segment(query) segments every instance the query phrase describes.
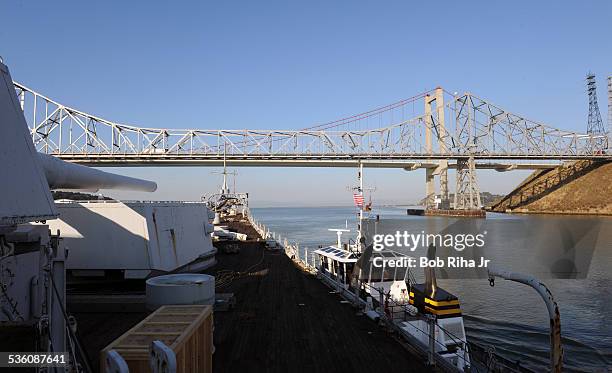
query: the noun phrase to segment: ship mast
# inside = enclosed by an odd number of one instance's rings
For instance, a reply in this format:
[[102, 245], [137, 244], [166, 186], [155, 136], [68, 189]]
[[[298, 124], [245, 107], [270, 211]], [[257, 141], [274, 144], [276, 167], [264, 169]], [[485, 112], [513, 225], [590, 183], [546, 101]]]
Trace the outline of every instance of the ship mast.
[[[362, 241], [363, 235], [364, 208], [365, 210], [367, 205], [365, 201], [365, 196], [364, 194], [366, 191], [371, 193], [377, 189], [375, 188], [364, 188], [363, 165], [361, 161], [359, 161], [358, 176], [358, 186], [353, 188], [353, 190], [358, 190], [356, 191], [362, 195], [363, 201], [359, 206], [357, 243], [356, 245], [358, 252], [361, 253], [364, 249]], [[366, 211], [370, 211], [369, 207]], [[370, 205], [371, 207], [371, 200]]]
[[[362, 230], [363, 214], [364, 202], [359, 207], [359, 217], [358, 226], [357, 245], [358, 251], [362, 253], [362, 245], [361, 241], [362, 237]], [[363, 164], [359, 160], [358, 181], [359, 181], [358, 192], [363, 195]]]
[[223, 168], [223, 173], [222, 171], [223, 177], [223, 183], [222, 187], [221, 194], [224, 195], [229, 193], [227, 183], [227, 176], [226, 157], [226, 148], [227, 144], [224, 144], [224, 149]]
[[[227, 178], [229, 174], [234, 176], [234, 192], [235, 194], [235, 189], [236, 177], [237, 173], [235, 170], [231, 172], [228, 172], [227, 169], [226, 153], [227, 151], [227, 143], [225, 143], [224, 146], [223, 166], [223, 170], [221, 173], [223, 176], [223, 182], [222, 187], [220, 193], [222, 196], [226, 196], [230, 194], [231, 192], [228, 186], [228, 182]], [[217, 172], [212, 172], [215, 173], [219, 173]]]

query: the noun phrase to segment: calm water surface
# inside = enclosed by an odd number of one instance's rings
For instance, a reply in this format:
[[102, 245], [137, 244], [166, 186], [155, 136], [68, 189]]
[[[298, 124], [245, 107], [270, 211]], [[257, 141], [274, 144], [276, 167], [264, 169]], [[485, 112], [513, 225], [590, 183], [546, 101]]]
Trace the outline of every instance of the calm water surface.
[[[612, 218], [597, 217], [520, 216], [497, 214], [489, 214], [486, 221], [497, 231], [487, 234], [487, 257], [492, 257], [506, 269], [524, 273], [527, 267], [538, 274], [532, 265], [535, 246], [543, 244], [542, 240], [559, 243], [576, 240], [571, 246], [578, 249], [577, 257], [588, 261], [588, 275], [583, 279], [544, 279], [560, 306], [566, 371], [606, 371], [612, 364]], [[547, 368], [549, 347], [548, 316], [542, 299], [530, 287], [507, 281], [497, 280], [494, 287], [490, 287], [486, 279], [439, 280], [439, 285], [458, 296], [465, 315], [466, 331], [470, 340], [483, 345], [495, 346], [497, 353], [537, 370]], [[355, 209], [348, 207], [317, 207], [313, 208], [253, 208], [253, 215], [271, 230], [305, 247], [316, 248], [320, 245], [334, 244], [337, 236], [327, 228], [348, 228], [352, 230], [349, 237], [354, 237], [356, 225]], [[427, 223], [427, 219], [448, 219], [405, 216], [405, 208], [383, 208], [373, 212], [384, 218], [405, 219], [417, 232]], [[553, 227], [598, 227], [587, 237], [569, 237]]]

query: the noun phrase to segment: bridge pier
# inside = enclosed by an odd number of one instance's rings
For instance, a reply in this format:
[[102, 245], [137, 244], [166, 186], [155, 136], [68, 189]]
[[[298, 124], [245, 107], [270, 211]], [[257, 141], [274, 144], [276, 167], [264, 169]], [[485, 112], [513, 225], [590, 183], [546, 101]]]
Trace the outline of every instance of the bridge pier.
[[473, 156], [470, 156], [469, 159], [461, 159], [457, 160], [456, 181], [456, 191], [454, 197], [454, 208], [458, 210], [479, 210], [481, 205], [480, 193], [476, 177], [475, 161]]
[[425, 183], [426, 187], [426, 191], [425, 208], [430, 209], [435, 207], [435, 196], [436, 192], [435, 189], [434, 168], [426, 168], [426, 178]]

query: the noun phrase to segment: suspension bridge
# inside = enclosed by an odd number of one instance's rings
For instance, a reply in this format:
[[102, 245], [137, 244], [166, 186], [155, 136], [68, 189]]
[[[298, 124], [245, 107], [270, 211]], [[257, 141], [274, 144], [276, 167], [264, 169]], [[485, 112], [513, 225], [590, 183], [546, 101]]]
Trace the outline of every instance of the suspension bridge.
[[586, 133], [563, 130], [525, 118], [470, 93], [452, 94], [442, 88], [437, 88], [397, 102], [346, 118], [298, 130], [270, 130], [252, 129], [227, 130], [152, 128], [135, 126], [111, 121], [62, 104], [19, 83], [13, 82], [37, 150], [65, 160], [93, 166], [216, 166], [226, 161], [228, 165], [251, 166], [354, 167], [359, 164], [369, 167], [402, 168], [408, 170], [426, 168], [426, 187], [428, 199], [435, 195], [434, 176], [440, 176], [441, 197], [448, 196], [447, 169], [457, 169], [457, 194], [467, 196], [464, 205], [474, 206], [478, 192], [475, 171], [478, 167], [503, 171], [522, 169], [552, 168], [565, 160], [610, 160], [608, 133], [591, 131]]

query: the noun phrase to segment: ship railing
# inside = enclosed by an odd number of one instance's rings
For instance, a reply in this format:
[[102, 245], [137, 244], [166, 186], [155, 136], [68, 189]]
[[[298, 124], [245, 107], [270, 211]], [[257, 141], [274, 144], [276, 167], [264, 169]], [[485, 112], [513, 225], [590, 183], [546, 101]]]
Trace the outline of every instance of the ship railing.
[[199, 201], [189, 201], [167, 200], [168, 201], [160, 200], [126, 200], [104, 199], [86, 199], [82, 200], [65, 198], [67, 199], [61, 199], [54, 201], [56, 202], [69, 204], [70, 203], [78, 204], [79, 203], [88, 203], [111, 204], [121, 203], [128, 204], [136, 204], [134, 203], [143, 204], [185, 204], [202, 205], [206, 203]]
[[[407, 303], [398, 301], [392, 298], [389, 293], [385, 293], [384, 290], [371, 286], [369, 283], [363, 282], [361, 289], [369, 293], [378, 306], [373, 309], [385, 323], [392, 327], [397, 333], [403, 336], [424, 355], [430, 354], [430, 346], [426, 346], [420, 341], [401, 328], [400, 324], [405, 321], [423, 320], [429, 323], [432, 320], [425, 315], [419, 314], [415, 308]], [[323, 271], [318, 271], [318, 274], [325, 284], [332, 288], [337, 294], [358, 307], [365, 307], [368, 303], [358, 295], [359, 290], [344, 286], [340, 283], [328, 273]], [[445, 371], [454, 372], [462, 371], [446, 359], [433, 351], [433, 356], [436, 365]], [[457, 336], [450, 331], [438, 324], [435, 325], [441, 330], [457, 345], [462, 347], [466, 354], [469, 354], [469, 348], [467, 344]], [[470, 361], [463, 355], [457, 352], [452, 352], [457, 358], [463, 361], [465, 366], [470, 366]], [[432, 338], [428, 330], [423, 330], [417, 326], [411, 325], [429, 338]], [[434, 337], [434, 342], [444, 350], [448, 347]]]
[[270, 240], [290, 258], [303, 269], [311, 273], [316, 273], [316, 254], [307, 247], [300, 248], [299, 242], [288, 239], [273, 231], [271, 231], [262, 223], [256, 220], [249, 209], [246, 209], [244, 213], [247, 219], [263, 240], [267, 241]]
[[179, 204], [187, 204], [202, 205], [206, 203], [202, 201], [191, 201], [171, 200], [122, 200], [121, 202], [135, 203], [150, 204], [168, 203]]
[[[415, 337], [402, 329], [400, 324], [405, 321], [423, 320], [429, 323], [432, 320], [426, 316], [418, 313], [414, 307], [406, 303], [402, 303], [391, 298], [389, 294], [378, 288], [372, 286], [368, 283], [363, 282], [361, 285], [363, 290], [369, 292], [373, 299], [379, 305], [373, 309], [378, 315], [381, 320], [394, 329], [398, 334], [403, 336], [412, 346], [418, 349], [421, 354], [427, 356], [432, 352], [435, 365], [447, 372], [461, 372], [461, 370], [446, 359], [435, 352], [435, 344], [439, 345], [444, 351], [448, 347], [434, 337], [434, 351], [430, 351], [430, 346], [425, 345]], [[334, 278], [329, 273], [322, 271], [318, 271], [319, 278], [336, 293], [357, 307], [361, 308], [366, 307], [367, 302], [359, 296], [359, 290], [343, 286]], [[469, 345], [450, 331], [438, 324], [435, 325], [441, 330], [457, 345], [462, 346], [464, 351], [469, 355]], [[463, 355], [457, 352], [452, 352], [458, 359], [462, 360], [465, 366], [471, 366], [470, 361]], [[432, 337], [428, 330], [423, 330], [417, 326], [411, 325], [429, 338]], [[476, 372], [473, 368], [471, 372]]]

